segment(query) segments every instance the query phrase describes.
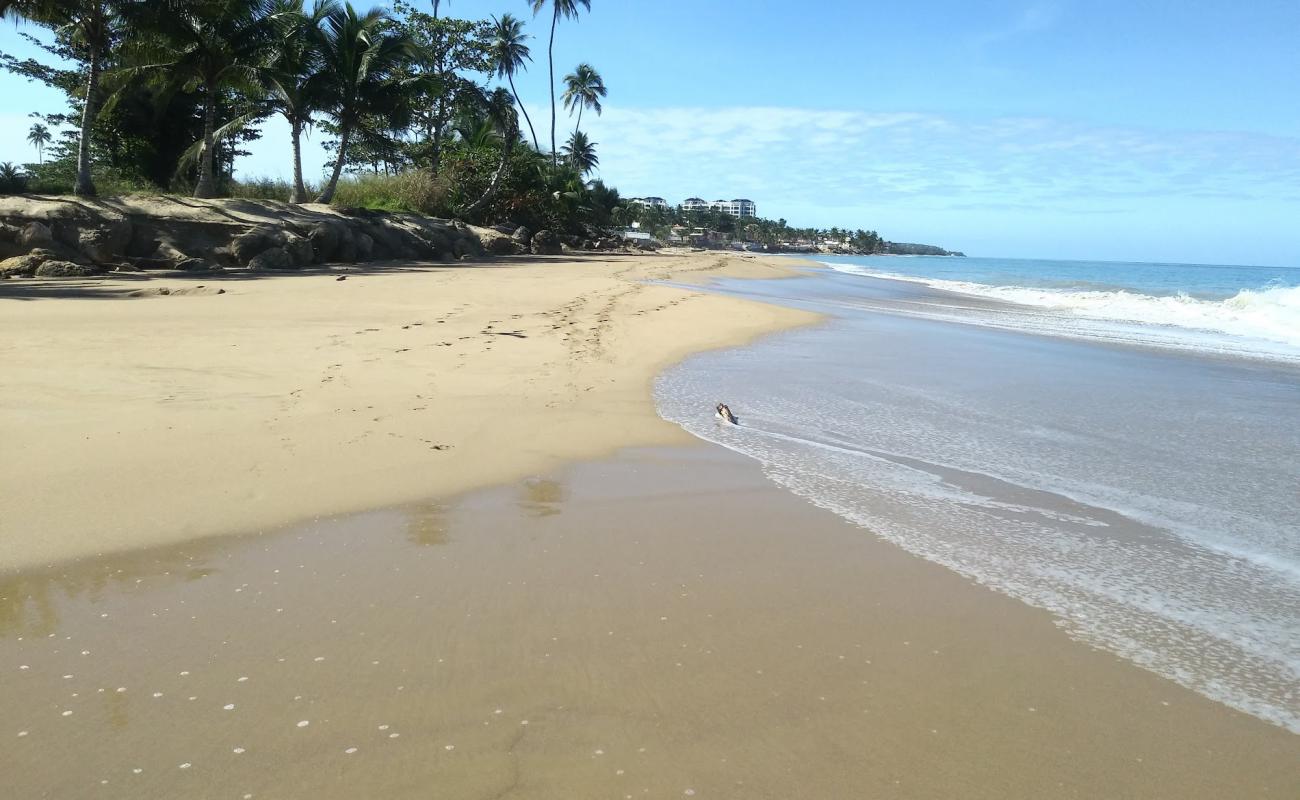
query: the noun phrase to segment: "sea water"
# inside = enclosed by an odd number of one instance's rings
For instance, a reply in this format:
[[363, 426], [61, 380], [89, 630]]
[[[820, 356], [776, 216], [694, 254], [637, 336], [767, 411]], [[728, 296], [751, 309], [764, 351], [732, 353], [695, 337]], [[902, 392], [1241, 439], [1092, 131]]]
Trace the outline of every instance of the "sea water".
[[[804, 277], [784, 280], [722, 282], [717, 290], [826, 312], [829, 321], [817, 327], [771, 337], [749, 348], [699, 355], [660, 376], [656, 392], [661, 415], [699, 436], [756, 458], [773, 481], [913, 553], [1052, 613], [1066, 631], [1210, 697], [1300, 733], [1300, 290], [1300, 271], [1264, 268], [907, 258], [838, 259]], [[719, 425], [712, 416], [717, 401], [726, 401], [742, 420], [739, 427]]]

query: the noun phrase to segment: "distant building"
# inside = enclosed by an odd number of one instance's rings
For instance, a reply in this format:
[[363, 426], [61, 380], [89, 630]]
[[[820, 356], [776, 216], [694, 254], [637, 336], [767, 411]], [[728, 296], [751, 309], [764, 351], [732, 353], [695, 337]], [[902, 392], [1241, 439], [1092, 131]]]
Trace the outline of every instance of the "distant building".
[[643, 198], [630, 198], [630, 202], [637, 205], [654, 208], [668, 208], [669, 205], [665, 199], [660, 197], [645, 197]]
[[692, 197], [682, 202], [683, 211], [694, 211], [718, 210], [738, 218], [753, 218], [757, 216], [756, 204], [752, 201], [747, 199], [741, 199], [706, 201], [697, 197]]

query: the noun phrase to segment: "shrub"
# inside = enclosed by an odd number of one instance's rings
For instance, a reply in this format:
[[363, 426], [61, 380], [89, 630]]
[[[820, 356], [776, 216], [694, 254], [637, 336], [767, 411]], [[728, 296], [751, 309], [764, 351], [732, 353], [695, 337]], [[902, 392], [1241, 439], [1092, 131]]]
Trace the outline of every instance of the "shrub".
[[448, 185], [445, 178], [434, 178], [425, 170], [411, 169], [394, 175], [363, 174], [340, 180], [334, 199], [334, 205], [381, 210], [411, 212], [443, 217], [452, 215]]
[[26, 192], [28, 187], [28, 178], [21, 170], [9, 162], [3, 162], [0, 166], [0, 195], [18, 194]]

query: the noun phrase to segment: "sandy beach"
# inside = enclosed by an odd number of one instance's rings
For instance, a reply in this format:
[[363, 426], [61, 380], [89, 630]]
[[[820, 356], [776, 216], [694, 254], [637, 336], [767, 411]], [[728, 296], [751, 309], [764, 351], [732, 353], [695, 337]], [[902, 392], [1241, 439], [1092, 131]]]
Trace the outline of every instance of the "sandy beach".
[[906, 552], [772, 484], [752, 460], [695, 440], [657, 416], [650, 385], [658, 371], [688, 355], [817, 321], [814, 315], [691, 288], [714, 277], [786, 277], [795, 262], [712, 254], [541, 259], [251, 278], [0, 285], [4, 391], [0, 393], [3, 495], [0, 522], [0, 769], [15, 797], [756, 798], [1292, 798], [1300, 787], [1300, 738], [1070, 638], [1050, 616]]
[[35, 283], [0, 284], [0, 385], [0, 485], [24, 488], [0, 495], [0, 569], [8, 570], [215, 535], [265, 530], [301, 520], [425, 499], [551, 469], [567, 460], [608, 454], [621, 445], [680, 443], [689, 437], [656, 416], [648, 387], [656, 371], [691, 352], [742, 343], [772, 330], [808, 323], [814, 315], [675, 288], [647, 285], [647, 281], [699, 281], [715, 275], [767, 277], [789, 274], [791, 262], [712, 254], [511, 260], [452, 267], [432, 265], [282, 276]]

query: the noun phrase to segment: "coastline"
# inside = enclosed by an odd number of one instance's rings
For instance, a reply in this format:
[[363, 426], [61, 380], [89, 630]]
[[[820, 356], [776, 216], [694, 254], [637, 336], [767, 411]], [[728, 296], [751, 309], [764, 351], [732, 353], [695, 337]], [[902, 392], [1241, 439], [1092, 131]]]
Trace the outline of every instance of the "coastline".
[[719, 277], [778, 277], [794, 273], [797, 261], [712, 252], [648, 256], [525, 258], [453, 266], [417, 265], [278, 276], [172, 278], [144, 283], [129, 278], [5, 287], [0, 332], [5, 364], [5, 390], [0, 398], [0, 484], [23, 488], [0, 497], [0, 570], [15, 570], [225, 534], [264, 531], [306, 520], [446, 496], [553, 469], [566, 461], [604, 456], [624, 446], [678, 444], [691, 438], [656, 415], [650, 385], [659, 370], [696, 352], [744, 344], [765, 334], [817, 321], [815, 314], [680, 288], [682, 284]]

